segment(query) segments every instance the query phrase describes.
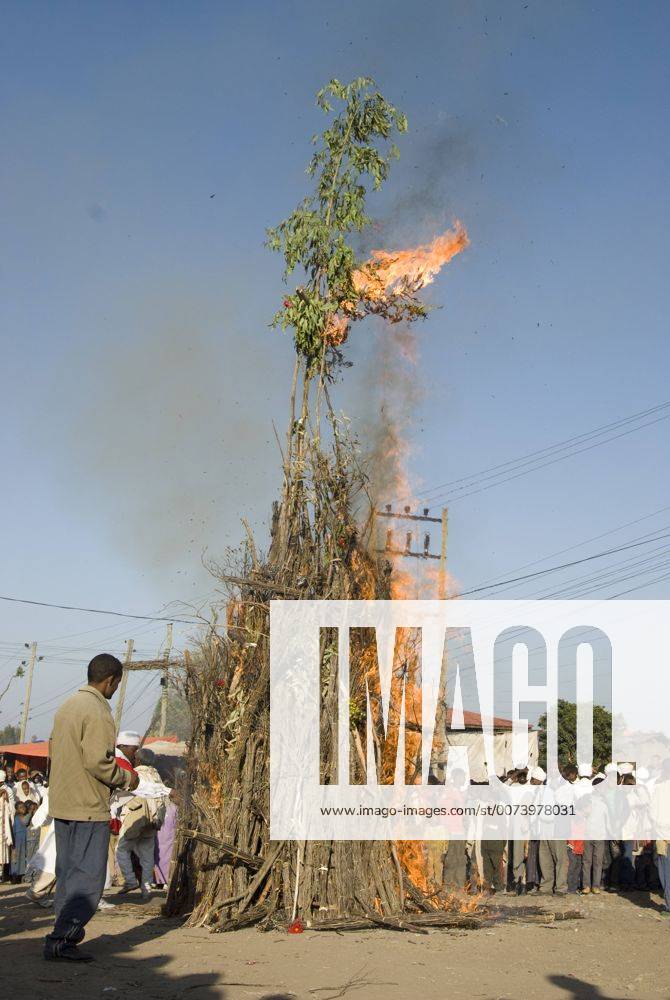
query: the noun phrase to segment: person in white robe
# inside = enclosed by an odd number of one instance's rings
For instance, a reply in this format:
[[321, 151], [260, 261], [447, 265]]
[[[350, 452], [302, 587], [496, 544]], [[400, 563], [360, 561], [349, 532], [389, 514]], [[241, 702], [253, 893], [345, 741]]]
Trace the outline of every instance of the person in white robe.
[[42, 788], [42, 800], [32, 819], [32, 825], [41, 829], [40, 845], [30, 861], [29, 871], [33, 873], [33, 881], [26, 893], [27, 899], [43, 907], [52, 906], [51, 894], [55, 888], [56, 878], [56, 846], [54, 822], [49, 812], [48, 788]]
[[[137, 750], [135, 769], [141, 780], [134, 792], [134, 797], [123, 805], [121, 813], [122, 821], [116, 853], [116, 861], [123, 875], [124, 883], [120, 893], [125, 893], [139, 887], [143, 899], [149, 899], [154, 878], [156, 835], [164, 820], [170, 789], [162, 783], [159, 772], [150, 764], [154, 758], [150, 751]], [[136, 855], [141, 871], [141, 882], [136, 879], [131, 854]]]
[[0, 770], [0, 880], [5, 881], [6, 867], [10, 863], [13, 844], [13, 826], [15, 810], [13, 790], [6, 782], [6, 774], [5, 770]]
[[24, 778], [22, 781], [16, 783], [14, 790], [15, 802], [20, 802], [33, 803], [38, 807], [41, 801], [41, 795], [36, 785]]

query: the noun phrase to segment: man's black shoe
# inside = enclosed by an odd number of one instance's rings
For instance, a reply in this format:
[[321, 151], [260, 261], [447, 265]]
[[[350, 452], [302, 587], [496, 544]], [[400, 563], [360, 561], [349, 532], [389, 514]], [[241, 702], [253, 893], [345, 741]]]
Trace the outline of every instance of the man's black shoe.
[[44, 948], [44, 959], [50, 961], [64, 961], [89, 962], [94, 960], [94, 956], [88, 952], [82, 951], [75, 945], [63, 941], [47, 942]]

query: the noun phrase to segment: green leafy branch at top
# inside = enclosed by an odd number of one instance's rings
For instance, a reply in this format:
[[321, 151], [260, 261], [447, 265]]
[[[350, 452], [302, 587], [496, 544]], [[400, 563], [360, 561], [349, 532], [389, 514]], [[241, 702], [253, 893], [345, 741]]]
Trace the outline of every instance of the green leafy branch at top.
[[314, 193], [305, 199], [290, 216], [267, 233], [267, 246], [285, 256], [284, 280], [299, 266], [302, 270], [306, 281], [284, 299], [283, 305], [273, 318], [271, 325], [293, 329], [296, 352], [304, 359], [308, 373], [315, 373], [328, 351], [330, 365], [343, 362], [337, 346], [346, 336], [328, 338], [327, 333], [338, 313], [341, 331], [352, 320], [372, 312], [380, 313], [394, 320], [425, 315], [425, 311], [411, 295], [396, 298], [393, 303], [376, 302], [360, 310], [361, 291], [354, 284], [354, 272], [361, 266], [347, 240], [350, 233], [362, 231], [371, 222], [365, 211], [366, 194], [381, 187], [388, 176], [392, 160], [399, 155], [391, 137], [407, 130], [407, 119], [376, 90], [374, 81], [366, 77], [360, 77], [345, 85], [334, 79], [317, 94], [317, 105], [332, 119], [328, 128], [312, 140], [316, 148], [307, 170], [315, 185]]

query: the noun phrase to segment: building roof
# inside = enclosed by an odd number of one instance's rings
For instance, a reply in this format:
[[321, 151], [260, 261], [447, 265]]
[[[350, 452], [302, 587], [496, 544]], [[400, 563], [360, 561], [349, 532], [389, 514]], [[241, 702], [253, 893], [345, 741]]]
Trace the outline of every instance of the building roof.
[[186, 753], [186, 743], [172, 738], [150, 738], [144, 741], [143, 746], [149, 749], [158, 755], [164, 755], [178, 757], [183, 757]]
[[[8, 753], [20, 757], [34, 757], [47, 758], [49, 754], [49, 745], [48, 740], [19, 744], [0, 745], [0, 753]], [[144, 742], [145, 746], [159, 743], [164, 744], [170, 744], [173, 749], [167, 747], [155, 748], [156, 752], [181, 753], [185, 752], [185, 744], [177, 740], [177, 736], [171, 735], [163, 737], [148, 737]]]
[[[463, 710], [463, 721], [465, 730], [475, 729], [482, 730], [482, 719], [481, 714], [466, 710]], [[492, 722], [492, 726], [494, 730], [502, 729], [511, 731], [513, 728], [513, 721], [498, 717], [493, 717]], [[450, 728], [453, 710], [446, 711], [446, 725]]]
[[39, 757], [48, 758], [49, 745], [47, 740], [29, 743], [4, 745], [0, 746], [0, 753], [9, 753], [21, 757]]

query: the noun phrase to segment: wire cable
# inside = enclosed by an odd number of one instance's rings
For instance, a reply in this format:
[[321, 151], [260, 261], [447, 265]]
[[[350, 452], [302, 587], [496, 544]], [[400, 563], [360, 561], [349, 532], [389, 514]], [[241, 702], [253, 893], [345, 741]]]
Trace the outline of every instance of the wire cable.
[[1, 601], [65, 610], [108, 615], [118, 617], [141, 620], [180, 623], [189, 625], [198, 624], [198, 620], [194, 618], [189, 620], [168, 616], [154, 616], [111, 610], [67, 605], [0, 595]]
[[527, 574], [501, 581], [497, 583], [480, 586], [459, 592], [459, 597], [463, 597], [493, 589], [500, 586], [525, 581], [598, 559], [620, 552], [630, 550], [655, 541], [670, 538], [670, 533], [643, 540], [602, 551], [580, 559], [574, 560]]
[[[514, 471], [523, 465], [539, 461], [553, 453], [562, 451], [607, 433], [654, 414], [670, 409], [670, 400], [648, 409], [572, 437], [557, 443], [463, 477], [429, 488], [422, 493], [420, 499], [428, 499], [430, 495], [445, 490], [450, 493], [449, 487], [465, 484], [458, 489], [466, 489], [478, 482], [494, 477], [489, 474], [503, 475], [503, 470]], [[624, 433], [631, 433], [658, 421], [654, 420], [633, 429]], [[670, 413], [665, 413], [659, 420], [670, 418]], [[624, 435], [616, 435], [608, 440], [612, 440]], [[434, 497], [432, 503], [437, 501]], [[575, 454], [581, 453], [575, 450]]]

